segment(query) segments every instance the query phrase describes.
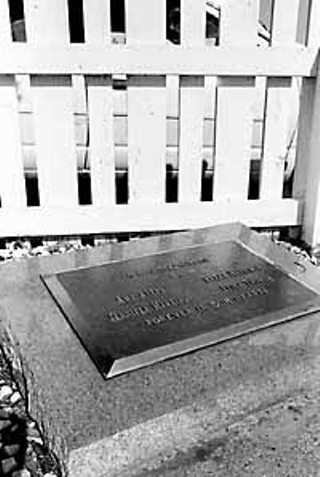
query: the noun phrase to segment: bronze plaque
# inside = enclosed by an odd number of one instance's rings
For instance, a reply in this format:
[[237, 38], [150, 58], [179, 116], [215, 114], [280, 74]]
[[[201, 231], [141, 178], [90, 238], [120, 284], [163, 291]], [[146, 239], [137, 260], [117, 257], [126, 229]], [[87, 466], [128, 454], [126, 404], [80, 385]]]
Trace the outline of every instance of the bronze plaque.
[[238, 241], [232, 241], [199, 245], [179, 250], [116, 262], [94, 267], [74, 270], [42, 277], [46, 285], [94, 362], [104, 377], [108, 378], [198, 349], [261, 328], [297, 317], [320, 309], [318, 294], [267, 260], [255, 254]]

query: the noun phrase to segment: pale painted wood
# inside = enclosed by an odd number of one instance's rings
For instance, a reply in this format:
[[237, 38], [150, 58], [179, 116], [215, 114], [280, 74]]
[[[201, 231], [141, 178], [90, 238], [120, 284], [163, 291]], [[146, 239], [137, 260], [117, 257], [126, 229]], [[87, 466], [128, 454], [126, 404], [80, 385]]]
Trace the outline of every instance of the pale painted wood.
[[[303, 237], [311, 246], [320, 245], [320, 174], [319, 161], [320, 139], [320, 76], [318, 76], [314, 97], [312, 119], [309, 147], [307, 149], [308, 155], [305, 161], [305, 165], [307, 168], [307, 178], [305, 192], [305, 200], [303, 212]], [[300, 156], [299, 161], [303, 160]]]
[[167, 117], [176, 118], [179, 116], [179, 75], [167, 75], [166, 80], [166, 100], [167, 108], [166, 113]]
[[14, 78], [10, 76], [0, 78], [0, 133], [1, 143], [0, 166], [1, 173], [0, 178], [0, 188], [1, 206], [5, 209], [12, 209], [26, 206], [26, 200], [21, 143], [18, 112], [18, 108]]
[[181, 0], [180, 17], [180, 40], [181, 44], [187, 47], [190, 46], [196, 47], [199, 46], [201, 47], [205, 45], [206, 12], [206, 4], [205, 0]]
[[66, 0], [24, 0], [24, 6], [26, 30], [28, 43], [37, 44], [63, 45], [69, 42], [68, 12]]
[[243, 47], [255, 45], [257, 42], [257, 28], [259, 8], [259, 4], [258, 0], [228, 0], [221, 3], [220, 30], [220, 45], [225, 47], [230, 46]]
[[253, 106], [255, 97], [254, 82], [253, 78], [244, 78], [235, 80], [225, 78], [220, 81], [218, 88], [217, 98], [216, 149], [214, 171], [214, 184], [213, 186], [214, 200], [245, 200], [248, 195], [249, 174], [250, 166], [253, 119]]
[[70, 78], [66, 77], [33, 77], [32, 84], [36, 141], [36, 149], [39, 185], [40, 201], [41, 205], [74, 205], [78, 203], [77, 173], [73, 111], [73, 96]]
[[281, 45], [287, 45], [294, 44], [296, 40], [298, 21], [299, 6], [300, 0], [275, 0], [274, 4], [273, 15], [272, 34], [271, 38], [272, 46]]
[[251, 201], [232, 203], [216, 203], [204, 202], [197, 204], [164, 204], [122, 205], [98, 207], [90, 206], [67, 207], [69, 206], [31, 208], [24, 212], [0, 210], [0, 236], [35, 235], [78, 235], [89, 233], [125, 232], [129, 231], [180, 230], [204, 227], [227, 222], [239, 221], [251, 227], [267, 227], [299, 224], [298, 217], [298, 202], [291, 199], [277, 201]]
[[309, 23], [308, 39], [307, 43], [309, 47], [316, 47], [318, 48], [320, 44], [320, 27], [319, 29], [320, 23], [320, 0], [312, 0], [311, 7]]
[[291, 89], [291, 79], [269, 78], [267, 84], [267, 101], [265, 125], [265, 131], [261, 174], [260, 197], [266, 199], [280, 199], [282, 196], [284, 176], [285, 159], [287, 152], [287, 135], [288, 113], [290, 109]]
[[[220, 78], [217, 91], [216, 147], [213, 188], [213, 199], [218, 201], [245, 200], [248, 194], [253, 118], [253, 111], [255, 95], [255, 83], [253, 77], [245, 77], [241, 78]], [[256, 43], [258, 11], [258, 1], [231, 0], [222, 4], [220, 24], [221, 31], [220, 42], [222, 47], [254, 46]]]
[[126, 26], [127, 44], [142, 45], [146, 44], [151, 45], [156, 45], [165, 44], [166, 40], [166, 3], [162, 0], [130, 0], [126, 2]]
[[25, 44], [16, 44], [0, 50], [0, 74], [99, 74], [198, 75], [225, 76], [277, 76], [281, 77], [296, 76], [314, 77], [316, 73], [318, 52], [317, 48], [306, 49], [302, 47], [246, 48], [191, 48], [163, 47], [159, 48], [151, 47], [145, 48], [137, 46], [127, 47], [115, 47], [101, 48], [74, 44], [63, 47], [36, 47]]
[[179, 174], [178, 197], [179, 202], [184, 203], [200, 202], [201, 192], [201, 185], [202, 163], [204, 108], [204, 77], [181, 77], [180, 82], [180, 130], [179, 153]]
[[3, 45], [12, 41], [11, 30], [8, 1], [3, 1], [1, 2], [0, 3], [0, 45]]
[[274, 3], [273, 15], [272, 30], [271, 40], [272, 46], [281, 45], [290, 45], [294, 44], [296, 40], [298, 23], [299, 4], [300, 0], [276, 0]]
[[129, 78], [128, 87], [128, 154], [129, 176], [129, 199], [131, 203], [158, 203], [164, 201], [165, 193], [165, 164], [166, 142], [166, 99], [165, 78], [161, 76], [157, 77], [134, 77]]
[[214, 76], [206, 76], [205, 79], [205, 110], [204, 112], [205, 118], [210, 119], [214, 119], [216, 111], [215, 112], [216, 106], [216, 96], [217, 78]]
[[115, 203], [115, 162], [114, 139], [113, 116], [113, 109], [112, 86], [110, 77], [88, 77], [87, 81], [88, 89], [88, 106], [90, 130], [90, 161], [91, 179], [92, 201], [94, 205], [105, 205]]
[[293, 197], [303, 202], [305, 198], [307, 184], [308, 170], [308, 160], [310, 156], [309, 152], [312, 126], [313, 116], [313, 112], [315, 97], [316, 81], [313, 79], [305, 78], [302, 83], [299, 118], [298, 123], [298, 128], [297, 132], [298, 136], [297, 141], [297, 159], [295, 168], [293, 190]]
[[84, 25], [85, 33], [85, 42], [94, 45], [105, 45], [110, 44], [111, 40], [110, 8], [110, 0], [83, 0]]
[[73, 109], [74, 113], [79, 114], [86, 114], [87, 112], [87, 103], [86, 90], [85, 79], [84, 75], [73, 75], [72, 77], [73, 95], [74, 100], [73, 101]]

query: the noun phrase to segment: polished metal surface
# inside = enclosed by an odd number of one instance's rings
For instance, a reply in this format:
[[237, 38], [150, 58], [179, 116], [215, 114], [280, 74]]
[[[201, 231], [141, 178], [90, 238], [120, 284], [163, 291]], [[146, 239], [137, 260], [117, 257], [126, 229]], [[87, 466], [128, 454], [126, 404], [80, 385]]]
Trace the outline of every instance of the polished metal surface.
[[319, 310], [320, 306], [319, 295], [272, 263], [254, 253], [239, 241], [233, 240], [220, 243], [210, 243], [192, 246], [178, 250], [44, 276], [44, 282], [104, 378], [108, 378], [170, 358], [265, 327]]

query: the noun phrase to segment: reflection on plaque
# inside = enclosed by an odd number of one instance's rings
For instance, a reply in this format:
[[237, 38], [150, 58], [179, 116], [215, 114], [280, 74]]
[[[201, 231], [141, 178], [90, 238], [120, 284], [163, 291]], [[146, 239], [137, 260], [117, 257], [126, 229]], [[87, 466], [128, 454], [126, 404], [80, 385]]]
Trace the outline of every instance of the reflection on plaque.
[[192, 351], [236, 336], [308, 313], [320, 308], [318, 294], [263, 258], [258, 256], [236, 241], [210, 243], [173, 251], [82, 269], [78, 269], [42, 277], [46, 285], [94, 362], [105, 378], [111, 377]]

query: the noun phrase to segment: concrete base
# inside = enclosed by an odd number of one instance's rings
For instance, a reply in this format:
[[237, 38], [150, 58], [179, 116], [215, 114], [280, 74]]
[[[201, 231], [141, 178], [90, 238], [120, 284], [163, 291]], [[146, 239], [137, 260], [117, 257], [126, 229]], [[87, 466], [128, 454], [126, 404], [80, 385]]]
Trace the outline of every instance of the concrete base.
[[[93, 266], [115, 260], [146, 255], [166, 250], [174, 250], [191, 244], [225, 240], [239, 233], [252, 249], [275, 262], [302, 281], [320, 292], [320, 272], [309, 264], [299, 265], [297, 257], [263, 237], [238, 224], [157, 237], [129, 243], [113, 244], [86, 251], [3, 264], [0, 268], [0, 316], [3, 339], [12, 340], [25, 377], [32, 415], [40, 422], [54, 450], [63, 463], [66, 475], [86, 477], [129, 477], [203, 475], [248, 475], [249, 461], [258, 450], [266, 456], [275, 452], [268, 448], [277, 425], [281, 405], [290, 416], [299, 414], [288, 407], [293, 397], [312, 414], [315, 407], [308, 404], [310, 395], [315, 403], [320, 384], [320, 314], [315, 314], [226, 342], [107, 381], [102, 378], [41, 281], [40, 275], [81, 267]], [[266, 471], [252, 467], [251, 475], [285, 475]], [[284, 447], [288, 455], [299, 445], [290, 440]], [[260, 415], [264, 421], [263, 428], [260, 424]]]

